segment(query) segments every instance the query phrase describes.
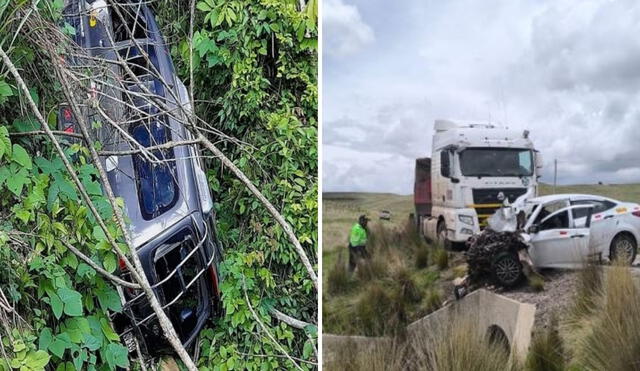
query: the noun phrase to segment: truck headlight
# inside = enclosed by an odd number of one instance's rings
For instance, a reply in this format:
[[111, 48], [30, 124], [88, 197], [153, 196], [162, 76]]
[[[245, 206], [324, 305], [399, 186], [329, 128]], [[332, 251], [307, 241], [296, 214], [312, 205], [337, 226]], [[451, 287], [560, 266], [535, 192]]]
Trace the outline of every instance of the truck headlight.
[[470, 229], [466, 228], [462, 228], [460, 232], [462, 234], [473, 235], [473, 231]]
[[465, 224], [473, 226], [474, 225], [474, 221], [472, 216], [466, 215], [459, 215], [458, 217], [460, 222], [464, 223]]

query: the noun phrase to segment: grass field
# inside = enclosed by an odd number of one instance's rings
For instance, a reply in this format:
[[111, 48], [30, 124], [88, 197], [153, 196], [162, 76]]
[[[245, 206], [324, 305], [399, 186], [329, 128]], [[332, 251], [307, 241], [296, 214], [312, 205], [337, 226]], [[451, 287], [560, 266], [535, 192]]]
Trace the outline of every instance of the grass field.
[[[346, 264], [347, 255], [347, 241], [350, 228], [356, 222], [359, 215], [366, 214], [372, 219], [372, 228], [391, 230], [395, 229], [402, 230], [406, 224], [409, 216], [413, 211], [413, 195], [402, 195], [378, 193], [323, 193], [323, 226], [322, 230], [323, 288], [329, 287], [330, 271], [338, 265]], [[423, 295], [421, 300], [408, 306], [405, 320], [411, 321], [433, 309], [434, 302], [440, 302], [450, 295], [451, 280], [460, 273], [455, 270], [461, 262], [459, 255], [448, 256], [458, 260], [450, 262], [448, 269], [440, 269], [435, 266], [434, 248], [430, 248], [429, 266], [419, 269], [412, 264], [415, 252], [402, 246], [390, 246], [402, 252], [393, 257], [397, 264], [403, 264], [412, 282]], [[370, 299], [365, 296], [373, 285], [388, 290], [387, 295], [392, 295], [395, 288], [391, 286], [396, 277], [387, 272], [385, 277], [380, 277], [374, 282], [363, 282], [355, 277], [347, 277], [348, 289], [338, 293], [328, 293], [326, 288], [323, 293], [323, 307], [325, 332], [358, 334], [358, 329], [351, 326], [359, 304]], [[640, 184], [625, 184], [621, 185], [584, 185], [558, 186], [554, 193], [553, 186], [541, 185], [540, 195], [556, 193], [580, 193], [601, 195], [623, 201], [640, 202]], [[392, 214], [391, 221], [379, 220], [378, 215], [381, 210], [389, 210]], [[384, 293], [376, 292], [381, 295], [384, 300]]]

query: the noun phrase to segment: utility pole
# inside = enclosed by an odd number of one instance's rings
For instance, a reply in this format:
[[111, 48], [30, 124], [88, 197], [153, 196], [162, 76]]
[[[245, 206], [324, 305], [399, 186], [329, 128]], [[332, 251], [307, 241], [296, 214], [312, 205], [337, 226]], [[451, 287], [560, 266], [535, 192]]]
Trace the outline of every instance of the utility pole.
[[558, 158], [554, 159], [554, 182], [553, 191], [554, 195], [556, 193], [557, 179], [557, 159]]

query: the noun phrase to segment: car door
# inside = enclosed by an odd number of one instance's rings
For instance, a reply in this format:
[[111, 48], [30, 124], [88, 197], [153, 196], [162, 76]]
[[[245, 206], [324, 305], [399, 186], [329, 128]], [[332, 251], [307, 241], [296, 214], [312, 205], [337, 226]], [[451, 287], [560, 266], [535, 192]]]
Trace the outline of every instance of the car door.
[[[594, 251], [601, 252], [606, 250], [608, 244], [616, 230], [618, 214], [614, 210], [616, 203], [606, 200], [595, 200], [589, 199], [587, 200], [577, 200], [572, 202], [572, 205], [593, 205], [590, 233], [590, 246]], [[576, 209], [572, 212], [576, 225], [584, 225], [586, 221], [587, 209]]]
[[531, 243], [532, 247], [529, 252], [533, 262], [536, 267], [544, 267], [571, 268], [581, 266], [588, 258], [592, 254], [589, 247], [590, 227], [591, 214], [587, 215], [586, 223], [575, 225], [571, 210], [584, 208], [591, 209], [592, 205], [576, 205], [565, 207], [553, 212], [541, 219], [532, 229], [536, 232], [531, 233]]

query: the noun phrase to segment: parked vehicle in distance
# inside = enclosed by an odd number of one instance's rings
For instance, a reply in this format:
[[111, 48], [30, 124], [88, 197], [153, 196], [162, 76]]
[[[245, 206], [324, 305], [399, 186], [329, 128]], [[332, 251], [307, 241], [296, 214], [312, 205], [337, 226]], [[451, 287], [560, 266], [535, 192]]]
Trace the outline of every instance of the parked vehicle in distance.
[[467, 123], [459, 123], [446, 120], [435, 120], [431, 158], [421, 158], [416, 160], [414, 191], [415, 218], [419, 232], [430, 240], [434, 240], [446, 246], [452, 243], [464, 243], [473, 235], [479, 233], [486, 225], [487, 218], [500, 208], [505, 199], [511, 202], [531, 189], [536, 194], [542, 159], [535, 149], [527, 131], [518, 132], [491, 124]]
[[[222, 258], [222, 247], [216, 234], [215, 212], [203, 164], [195, 145], [185, 145], [149, 151], [157, 160], [141, 153], [114, 155], [100, 158], [115, 196], [123, 199], [133, 249], [138, 255], [150, 283], [185, 347], [191, 346], [208, 319], [220, 306], [218, 265]], [[118, 130], [109, 124], [91, 125], [90, 134], [93, 140], [99, 140], [105, 151], [124, 151], [132, 149], [128, 137], [133, 138], [144, 147], [156, 146], [172, 141], [186, 141], [194, 138], [180, 121], [184, 114], [175, 108], [170, 116], [152, 101], [160, 101], [174, 108], [180, 106], [191, 111], [191, 106], [185, 86], [176, 75], [170, 55], [151, 10], [145, 1], [120, 2], [122, 17], [103, 1], [67, 0], [64, 12], [66, 22], [77, 30], [73, 39], [90, 56], [115, 61], [119, 55], [126, 61], [130, 71], [114, 63], [109, 67], [110, 73], [103, 76], [119, 89], [105, 85], [100, 88], [102, 108], [120, 125]], [[136, 339], [145, 354], [155, 354], [169, 349], [155, 315], [142, 291], [118, 287], [124, 310], [111, 316], [113, 323], [132, 353]], [[61, 105], [59, 115], [60, 131], [79, 132], [78, 123], [68, 105]], [[83, 114], [89, 122], [104, 121], [92, 107], [83, 107]], [[130, 275], [121, 261], [119, 274], [128, 279]], [[69, 64], [82, 63], [82, 58], [71, 58]]]
[[[632, 264], [636, 258], [638, 242], [640, 237], [640, 204], [623, 202], [601, 196], [581, 194], [560, 194], [533, 198], [526, 201], [524, 211], [527, 218], [520, 237], [528, 247], [527, 251], [534, 268], [582, 268], [586, 261], [605, 259], [610, 261], [620, 259], [627, 264]], [[497, 255], [492, 264], [494, 276], [503, 286], [511, 286], [517, 282], [522, 275], [521, 257], [515, 252]]]
[[379, 219], [382, 220], [391, 220], [392, 212], [388, 210], [381, 210], [379, 213]]

